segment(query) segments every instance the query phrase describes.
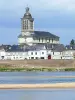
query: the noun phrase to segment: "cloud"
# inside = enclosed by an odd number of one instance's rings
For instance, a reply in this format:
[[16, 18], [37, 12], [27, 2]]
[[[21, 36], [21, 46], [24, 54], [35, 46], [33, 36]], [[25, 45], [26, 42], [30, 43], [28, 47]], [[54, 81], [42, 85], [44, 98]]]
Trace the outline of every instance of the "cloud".
[[11, 16], [15, 17], [19, 16], [19, 17], [24, 14], [26, 6], [28, 5], [31, 9], [30, 9], [33, 15], [35, 16], [35, 15], [40, 17], [41, 16], [45, 16], [47, 14], [51, 14], [51, 16], [56, 14], [57, 13], [61, 14], [65, 15], [63, 14], [75, 15], [75, 0], [1, 0], [0, 5], [0, 16], [2, 16], [2, 17], [6, 15], [6, 16], [10, 16], [13, 17]]
[[34, 8], [34, 10], [38, 9], [38, 10], [42, 9], [43, 10], [47, 9], [58, 10], [63, 9], [61, 10], [68, 11], [74, 11], [75, 9], [75, 0], [2, 0], [0, 3], [0, 9], [8, 9], [17, 10], [19, 13], [20, 9], [21, 9], [21, 10], [28, 5], [29, 6], [33, 8]]
[[[38, 29], [42, 30], [46, 29], [46, 30], [51, 32], [59, 36], [60, 36], [62, 44], [63, 43], [67, 43], [71, 40], [69, 39], [75, 38], [75, 34], [74, 36], [75, 30], [75, 16], [74, 18], [75, 14], [75, 0], [1, 0], [0, 3], [0, 38], [1, 36], [0, 42], [3, 43], [14, 43], [15, 40], [15, 44], [17, 40], [17, 34], [20, 34], [20, 24], [21, 26], [20, 18], [23, 17], [23, 16], [25, 12], [25, 7], [28, 5], [30, 8], [30, 10], [32, 14], [35, 19], [35, 28]], [[5, 39], [6, 38], [8, 38], [9, 36], [9, 41]], [[13, 39], [10, 38], [13, 37], [14, 39], [14, 42], [13, 40]], [[62, 40], [67, 39], [64, 41]], [[4, 40], [2, 39], [3, 37], [4, 39]], [[5, 38], [4, 37], [5, 35]]]

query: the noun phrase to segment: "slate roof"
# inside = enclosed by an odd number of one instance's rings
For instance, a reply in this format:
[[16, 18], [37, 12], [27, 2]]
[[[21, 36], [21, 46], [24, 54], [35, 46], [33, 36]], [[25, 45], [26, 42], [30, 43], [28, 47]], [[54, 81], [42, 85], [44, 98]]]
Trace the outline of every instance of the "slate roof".
[[[10, 46], [12, 45], [4, 46], [4, 50], [7, 52], [19, 52], [32, 51], [45, 50], [52, 50], [54, 52], [61, 52], [65, 50], [65, 48], [63, 44], [38, 44], [30, 46], [26, 45], [22, 47], [21, 47], [18, 45], [14, 45]], [[1, 48], [3, 48], [2, 45]]]
[[67, 45], [65, 46], [66, 50], [75, 50], [75, 45]]
[[[34, 34], [29, 35], [35, 37], [40, 37], [51, 38], [55, 38], [59, 39], [59, 37], [49, 32], [41, 31], [35, 31], [33, 32]], [[18, 37], [19, 38], [24, 37], [26, 37], [21, 35], [21, 33]]]
[[32, 46], [26, 46], [24, 49], [24, 51], [33, 51], [44, 50], [44, 48], [45, 50], [44, 45], [34, 45]]
[[25, 49], [25, 51], [33, 51], [36, 50], [34, 51], [41, 50], [51, 50], [55, 52], [61, 52], [65, 50], [65, 48], [63, 44], [38, 44], [31, 46], [27, 46]]
[[6, 49], [4, 50], [7, 52], [24, 52], [23, 48], [22, 50], [18, 45], [12, 45], [14, 46], [10, 46]]
[[59, 37], [49, 32], [41, 31], [34, 31], [35, 35], [35, 36], [40, 37], [46, 37], [55, 38], [59, 38]]
[[65, 48], [63, 44], [59, 44], [55, 46], [52, 51], [55, 52], [61, 52], [65, 50]]

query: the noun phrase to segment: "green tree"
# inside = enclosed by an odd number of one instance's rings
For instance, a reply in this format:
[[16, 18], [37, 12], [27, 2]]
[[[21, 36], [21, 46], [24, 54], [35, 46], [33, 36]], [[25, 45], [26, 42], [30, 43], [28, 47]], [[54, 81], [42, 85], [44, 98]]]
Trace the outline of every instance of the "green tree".
[[73, 38], [70, 43], [70, 45], [75, 45], [75, 42]]

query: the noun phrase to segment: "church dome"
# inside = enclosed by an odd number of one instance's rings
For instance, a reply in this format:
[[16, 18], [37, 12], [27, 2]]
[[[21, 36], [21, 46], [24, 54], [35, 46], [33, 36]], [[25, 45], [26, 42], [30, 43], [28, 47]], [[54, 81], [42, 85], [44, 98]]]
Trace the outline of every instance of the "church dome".
[[29, 7], [26, 8], [26, 13], [24, 14], [24, 18], [28, 19], [32, 19], [32, 17], [29, 11]]

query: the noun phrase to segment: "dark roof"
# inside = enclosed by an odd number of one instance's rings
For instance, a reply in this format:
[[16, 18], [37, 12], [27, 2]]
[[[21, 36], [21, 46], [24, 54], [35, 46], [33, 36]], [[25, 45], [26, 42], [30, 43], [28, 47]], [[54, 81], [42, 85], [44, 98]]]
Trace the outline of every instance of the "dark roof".
[[24, 50], [19, 47], [21, 46], [17, 45], [12, 45], [14, 46], [11, 46], [4, 50], [7, 52], [24, 52]]
[[[60, 39], [59, 38], [59, 37], [49, 32], [41, 31], [34, 31], [33, 34], [29, 35], [35, 37], [43, 37], [48, 38], [48, 37], [53, 39], [54, 38]], [[21, 33], [18, 37], [18, 38], [25, 37], [29, 37], [27, 36], [22, 36]]]
[[30, 14], [29, 9], [30, 8], [26, 7], [26, 12], [23, 17], [23, 19], [30, 19], [28, 20], [33, 21], [34, 19], [32, 17], [31, 12]]
[[46, 37], [55, 38], [59, 38], [59, 37], [49, 32], [41, 31], [34, 31], [35, 34], [34, 35], [38, 37]]
[[33, 51], [36, 50], [34, 51], [41, 50], [51, 50], [57, 52], [61, 52], [65, 50], [65, 48], [63, 44], [38, 44], [31, 46], [27, 46], [24, 48], [26, 52], [27, 51], [31, 51], [29, 50]]
[[65, 46], [66, 50], [75, 50], [75, 45], [67, 45]]
[[[61, 52], [65, 50], [65, 48], [63, 44], [38, 44], [30, 46], [28, 45], [23, 46], [17, 45], [11, 45], [13, 46], [9, 45], [4, 46], [4, 49], [6, 52], [19, 52], [32, 51], [43, 50], [47, 49], [45, 50], [52, 50], [54, 52]], [[1, 45], [0, 48], [2, 48], [3, 50], [3, 47]]]
[[55, 52], [61, 52], [65, 50], [65, 48], [63, 44], [59, 44], [55, 46], [52, 51]]
[[4, 50], [8, 49], [11, 45], [2, 45], [4, 44], [0, 45], [0, 49], [4, 49]]
[[33, 51], [44, 50], [44, 48], [45, 50], [44, 45], [34, 45], [32, 46], [26, 46], [24, 49], [24, 51]]

